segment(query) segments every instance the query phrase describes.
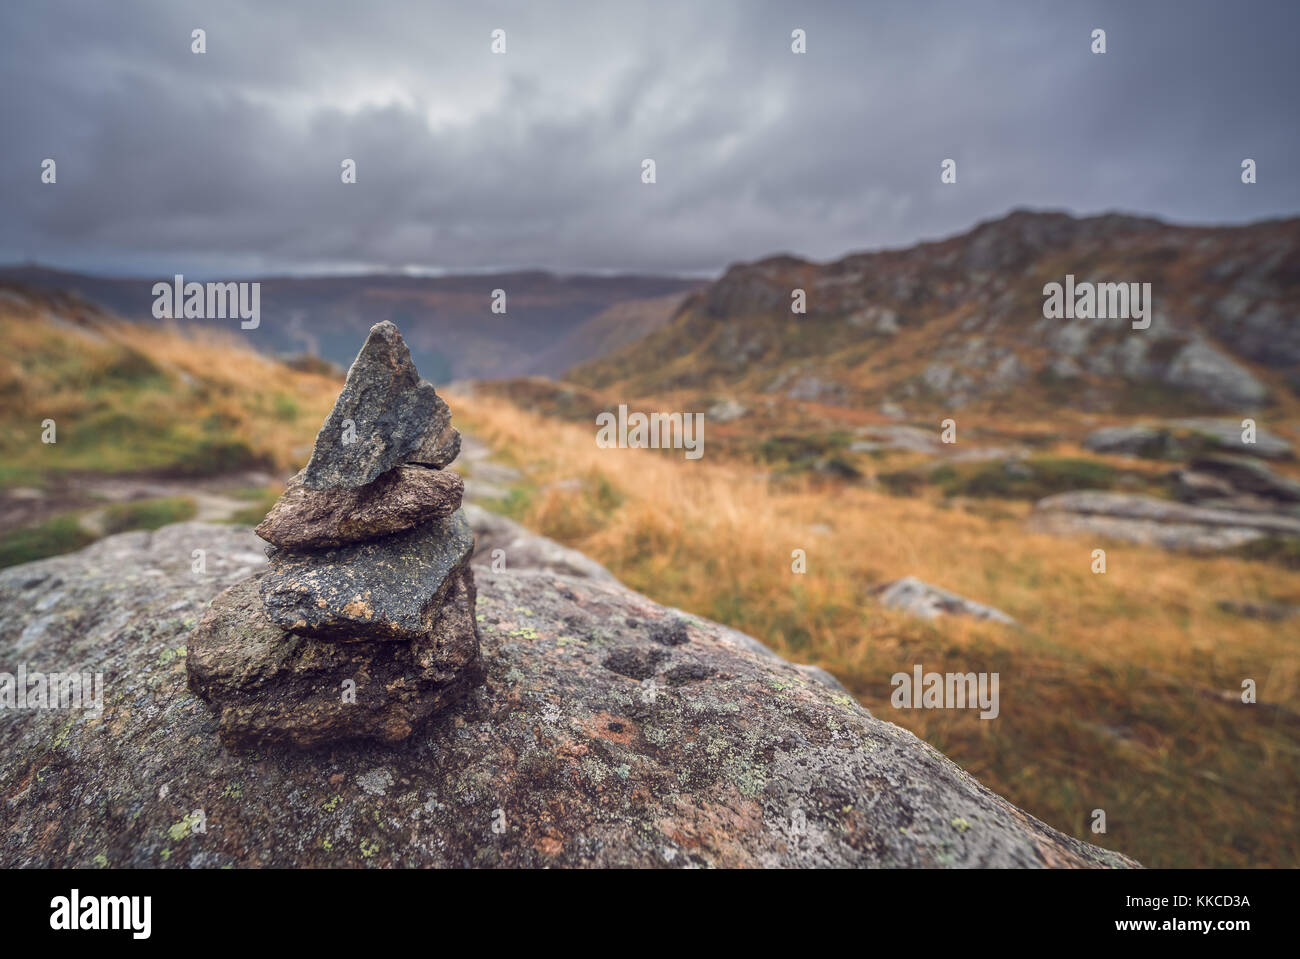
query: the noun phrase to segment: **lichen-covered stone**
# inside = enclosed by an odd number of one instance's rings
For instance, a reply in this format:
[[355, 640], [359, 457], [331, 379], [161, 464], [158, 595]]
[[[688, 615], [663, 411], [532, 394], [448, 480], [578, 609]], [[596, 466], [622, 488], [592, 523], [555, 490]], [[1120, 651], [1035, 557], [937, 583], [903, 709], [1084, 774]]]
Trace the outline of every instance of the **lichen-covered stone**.
[[460, 570], [467, 566], [474, 547], [474, 535], [461, 510], [447, 517], [435, 519], [409, 531], [376, 540], [323, 550], [270, 550], [270, 570], [259, 585], [269, 619], [277, 628], [301, 635], [340, 641], [413, 640], [428, 632], [433, 618]]
[[[872, 716], [843, 692], [822, 684], [735, 631], [664, 607], [614, 582], [510, 565], [505, 572], [477, 568], [484, 683], [397, 743], [337, 742], [309, 752], [280, 745], [234, 750], [220, 742], [218, 717], [186, 687], [186, 642], [210, 599], [266, 563], [251, 530], [191, 523], [110, 537], [80, 552], [0, 571], [0, 663], [105, 673], [104, 712], [23, 709], [0, 721], [1, 867], [393, 867], [1004, 866], [1133, 866], [1125, 856], [1060, 833], [1003, 800], [908, 731]], [[650, 678], [637, 680], [604, 665], [622, 650], [651, 662]], [[687, 641], [666, 645], [654, 638], [680, 623]], [[205, 833], [183, 827], [195, 810], [203, 810]], [[191, 571], [195, 549], [206, 551], [206, 573]]]
[[350, 739], [402, 740], [434, 713], [462, 698], [483, 679], [474, 611], [475, 593], [472, 573], [467, 566], [459, 571], [427, 634], [409, 643], [335, 643], [285, 633], [268, 620], [255, 577], [247, 578], [218, 595], [188, 640], [186, 664], [190, 689], [214, 709], [222, 742], [233, 748], [288, 743], [301, 748]]
[[450, 424], [450, 411], [431, 383], [420, 378], [404, 340], [395, 325], [387, 321], [372, 326], [368, 338], [350, 368], [342, 392], [318, 434], [302, 483], [311, 490], [350, 489], [366, 485], [397, 465], [408, 462], [440, 468], [451, 462], [459, 451], [459, 435]]
[[320, 549], [383, 537], [408, 530], [432, 519], [448, 516], [460, 507], [464, 488], [463, 480], [454, 472], [417, 466], [398, 466], [365, 486], [351, 489], [317, 491], [305, 487], [302, 471], [289, 481], [282, 495], [256, 530], [258, 535], [277, 546], [288, 548]]

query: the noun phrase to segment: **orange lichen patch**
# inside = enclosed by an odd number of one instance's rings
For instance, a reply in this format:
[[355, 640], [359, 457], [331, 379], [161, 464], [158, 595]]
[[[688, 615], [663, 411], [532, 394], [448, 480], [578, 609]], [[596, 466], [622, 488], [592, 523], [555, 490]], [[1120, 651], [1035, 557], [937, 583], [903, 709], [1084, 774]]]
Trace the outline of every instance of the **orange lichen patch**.
[[540, 838], [533, 844], [533, 848], [538, 852], [544, 855], [551, 856], [558, 856], [564, 849], [563, 839], [553, 834], [549, 834]]
[[343, 607], [343, 613], [348, 617], [353, 619], [370, 620], [374, 615], [374, 611], [372, 606], [369, 602], [358, 597], [347, 604]]
[[581, 758], [586, 756], [589, 752], [589, 748], [588, 744], [574, 741], [569, 741], [556, 746], [555, 755], [570, 758]]
[[658, 825], [664, 836], [686, 850], [697, 849], [707, 851], [714, 860], [715, 865], [725, 868], [756, 866], [737, 839], [740, 835], [759, 832], [762, 827], [762, 810], [758, 804], [743, 798], [732, 789], [726, 803], [693, 804], [678, 796], [673, 804], [671, 815], [658, 821]]
[[640, 736], [638, 724], [629, 719], [602, 712], [598, 713], [582, 724], [583, 732], [590, 737], [603, 739], [625, 745], [633, 744]]

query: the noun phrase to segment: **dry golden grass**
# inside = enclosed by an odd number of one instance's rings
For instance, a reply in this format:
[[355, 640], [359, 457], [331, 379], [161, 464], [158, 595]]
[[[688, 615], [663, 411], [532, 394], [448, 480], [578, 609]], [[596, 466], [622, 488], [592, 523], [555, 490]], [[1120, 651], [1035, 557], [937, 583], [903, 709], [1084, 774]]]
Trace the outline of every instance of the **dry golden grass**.
[[[750, 462], [686, 461], [679, 451], [599, 450], [593, 428], [547, 420], [489, 396], [450, 396], [459, 422], [524, 471], [528, 482], [512, 509], [525, 524], [599, 559], [630, 585], [665, 603], [742, 628], [790, 658], [829, 668], [878, 716], [908, 727], [1010, 799], [1061, 830], [1123, 851], [1152, 866], [1289, 865], [1300, 863], [1300, 821], [1296, 807], [1300, 745], [1300, 657], [1294, 627], [1233, 617], [1217, 608], [1218, 600], [1300, 599], [1300, 576], [1276, 566], [1227, 558], [1194, 558], [1131, 545], [1045, 537], [1025, 531], [1023, 503], [977, 512], [924, 499], [898, 499], [861, 486], [792, 481], [774, 485]], [[982, 722], [973, 711], [893, 709], [889, 676], [919, 663], [928, 670], [999, 672], [1002, 715]], [[1022, 625], [1016, 629], [952, 618], [932, 624], [884, 609], [872, 600], [871, 586], [909, 574], [1007, 611]], [[1106, 546], [1109, 572], [1091, 573], [1091, 550]], [[1257, 682], [1260, 705], [1240, 703], [1241, 682]], [[1105, 809], [1108, 833], [1090, 833], [1090, 815]], [[807, 551], [807, 573], [791, 572], [794, 549]]]
[[[0, 357], [0, 448], [0, 485], [35, 483], [58, 473], [85, 471], [112, 473], [171, 471], [193, 475], [212, 474], [256, 466], [283, 472], [302, 464], [310, 450], [310, 441], [329, 410], [340, 384], [329, 377], [295, 371], [256, 352], [234, 333], [157, 327], [119, 322], [77, 303], [54, 306], [37, 300], [25, 305], [11, 300], [0, 305], [0, 339], [6, 346]], [[42, 422], [52, 418], [57, 426], [57, 444], [41, 443]]]

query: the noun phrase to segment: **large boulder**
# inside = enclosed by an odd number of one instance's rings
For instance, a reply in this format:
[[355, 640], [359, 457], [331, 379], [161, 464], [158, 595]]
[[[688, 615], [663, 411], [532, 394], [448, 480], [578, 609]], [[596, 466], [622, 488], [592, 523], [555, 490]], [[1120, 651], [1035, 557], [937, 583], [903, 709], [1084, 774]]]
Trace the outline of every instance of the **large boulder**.
[[215, 595], [265, 568], [265, 559], [251, 531], [191, 523], [110, 537], [81, 552], [0, 571], [0, 665], [104, 674], [103, 709], [14, 710], [0, 726], [5, 828], [0, 834], [0, 866], [408, 866], [1133, 866], [1124, 856], [1063, 835], [999, 798], [910, 732], [873, 717], [854, 700], [724, 627], [668, 609], [608, 579], [527, 567], [512, 553], [504, 571], [477, 567], [484, 682], [396, 744], [367, 740], [305, 749], [287, 745], [228, 749], [218, 736], [219, 718], [187, 688], [185, 660], [190, 636]]

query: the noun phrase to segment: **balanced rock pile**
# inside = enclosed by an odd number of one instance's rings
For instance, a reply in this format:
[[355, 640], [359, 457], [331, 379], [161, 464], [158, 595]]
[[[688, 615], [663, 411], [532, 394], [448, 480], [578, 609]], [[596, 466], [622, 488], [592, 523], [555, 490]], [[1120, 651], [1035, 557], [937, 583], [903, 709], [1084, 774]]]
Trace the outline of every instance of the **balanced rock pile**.
[[221, 740], [234, 747], [284, 741], [304, 748], [344, 739], [401, 740], [439, 709], [459, 700], [483, 680], [475, 612], [475, 585], [469, 563], [475, 540], [461, 508], [463, 481], [443, 468], [454, 460], [461, 445], [447, 406], [430, 383], [420, 378], [397, 327], [386, 322], [375, 325], [348, 373], [344, 389], [318, 435], [308, 466], [293, 478], [256, 533], [268, 542], [269, 570], [235, 585], [215, 599], [188, 643], [187, 667], [190, 688], [217, 711]]

